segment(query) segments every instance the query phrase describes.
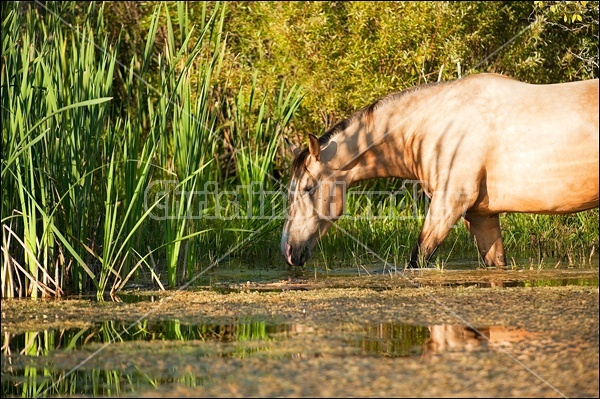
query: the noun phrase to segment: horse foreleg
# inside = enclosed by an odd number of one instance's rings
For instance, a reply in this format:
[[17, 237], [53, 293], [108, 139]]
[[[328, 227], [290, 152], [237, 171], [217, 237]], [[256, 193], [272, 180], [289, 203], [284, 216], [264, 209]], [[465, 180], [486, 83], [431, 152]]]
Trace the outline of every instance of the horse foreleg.
[[466, 198], [462, 196], [451, 198], [447, 195], [433, 195], [417, 244], [413, 249], [408, 267], [414, 268], [425, 265], [448, 234], [450, 230], [464, 213], [467, 208], [468, 203]]
[[467, 213], [465, 216], [465, 223], [470, 232], [474, 237], [479, 251], [484, 261], [486, 266], [502, 266], [506, 265], [506, 261], [498, 214], [490, 215], [475, 215]]

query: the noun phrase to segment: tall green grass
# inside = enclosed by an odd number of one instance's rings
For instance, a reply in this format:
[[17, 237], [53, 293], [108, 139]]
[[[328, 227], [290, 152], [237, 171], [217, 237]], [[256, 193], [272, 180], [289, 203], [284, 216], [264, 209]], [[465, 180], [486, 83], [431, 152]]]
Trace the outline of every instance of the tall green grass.
[[[188, 244], [191, 233], [197, 227], [197, 223], [187, 217], [194, 202], [207, 200], [197, 196], [205, 181], [216, 181], [218, 177], [213, 169], [207, 168], [217, 150], [219, 142], [216, 136], [218, 131], [217, 122], [219, 114], [211, 102], [211, 87], [214, 75], [219, 73], [225, 43], [222, 34], [224, 6], [215, 8], [200, 32], [200, 38], [193, 43], [192, 38], [193, 29], [188, 25], [183, 6], [178, 5], [178, 16], [181, 32], [188, 32], [186, 36], [182, 34], [180, 43], [176, 42], [173, 26], [169, 13], [165, 12], [167, 35], [164, 59], [159, 58], [158, 67], [160, 71], [162, 96], [159, 100], [158, 107], [163, 123], [167, 123], [167, 115], [171, 117], [170, 126], [164, 125], [163, 130], [172, 130], [161, 143], [161, 163], [179, 183], [178, 190], [193, 194], [180, 196], [170, 201], [170, 215], [176, 216], [165, 220], [166, 255], [169, 287], [177, 284], [177, 267], [182, 257], [185, 275], [191, 276], [196, 262], [196, 246]], [[153, 18], [151, 30], [155, 33], [159, 18]], [[148, 43], [154, 42], [154, 37], [148, 36]], [[181, 254], [183, 244], [186, 250]]]
[[[225, 98], [217, 85], [226, 43], [223, 31], [225, 4], [204, 4], [198, 25], [191, 25], [186, 4], [178, 3], [174, 12], [167, 4], [158, 3], [152, 16], [144, 49], [127, 62], [118, 59], [119, 39], [112, 43], [103, 29], [103, 7], [92, 2], [77, 26], [69, 26], [60, 19], [76, 12], [74, 3], [51, 3], [43, 16], [34, 8], [11, 3], [2, 22], [3, 35], [2, 54], [2, 162], [2, 297], [56, 295], [94, 291], [101, 297], [105, 292], [119, 290], [144, 270], [162, 287], [161, 272], [166, 271], [166, 282], [171, 288], [194, 277], [201, 262], [223, 255], [260, 227], [248, 214], [230, 222], [192, 218], [191, 209], [209, 213], [219, 198], [203, 191], [207, 183], [215, 183], [220, 191], [257, 181], [264, 183], [273, 163], [281, 133], [285, 130], [302, 96], [297, 86], [287, 90], [283, 82], [278, 93], [264, 93], [259, 107], [251, 101], [241, 104], [246, 95], [240, 86], [240, 93]], [[223, 178], [218, 155], [229, 150], [237, 168], [234, 178]], [[166, 191], [147, 202], [152, 182], [173, 181]], [[165, 204], [168, 217], [156, 221], [150, 216]], [[227, 120], [232, 104], [243, 105], [234, 109], [235, 120]], [[122, 89], [116, 102], [114, 85]], [[231, 213], [234, 208], [227, 204], [222, 212]], [[254, 81], [251, 93], [259, 93]], [[223, 135], [230, 137], [229, 148]], [[156, 37], [161, 30], [163, 42]], [[281, 189], [271, 182], [269, 188]]]
[[101, 145], [108, 118], [107, 111], [115, 59], [107, 54], [96, 59], [92, 29], [88, 28], [81, 41], [58, 28], [49, 33], [50, 26], [40, 25], [33, 14], [28, 13], [24, 22], [16, 5], [4, 19], [2, 29], [6, 32], [18, 32], [22, 23], [32, 28], [24, 35], [4, 35], [3, 46], [2, 88], [3, 150], [2, 187], [3, 192], [2, 221], [4, 237], [20, 243], [14, 247], [16, 252], [8, 253], [8, 245], [4, 245], [6, 258], [3, 266], [11, 259], [15, 271], [20, 270], [27, 276], [19, 288], [23, 295], [37, 296], [39, 291], [57, 293], [61, 290], [60, 280], [66, 277], [59, 272], [51, 273], [55, 260], [68, 257], [77, 266], [69, 268], [69, 276], [74, 286], [83, 289], [89, 277], [97, 287], [96, 275], [81, 257], [94, 234], [98, 215], [98, 202], [94, 199], [102, 194], [103, 153]]
[[264, 236], [280, 224], [279, 216], [284, 213], [282, 197], [287, 189], [280, 180], [274, 176], [275, 159], [281, 146], [283, 133], [287, 131], [290, 122], [302, 99], [303, 95], [300, 88], [294, 85], [285, 93], [285, 82], [281, 83], [274, 114], [268, 115], [267, 94], [257, 99], [257, 79], [255, 74], [249, 93], [245, 94], [241, 85], [235, 101], [230, 101], [228, 115], [230, 122], [228, 128], [232, 141], [232, 146], [235, 150], [233, 156], [236, 168], [239, 211], [242, 221], [241, 228], [254, 232], [261, 228], [260, 236]]

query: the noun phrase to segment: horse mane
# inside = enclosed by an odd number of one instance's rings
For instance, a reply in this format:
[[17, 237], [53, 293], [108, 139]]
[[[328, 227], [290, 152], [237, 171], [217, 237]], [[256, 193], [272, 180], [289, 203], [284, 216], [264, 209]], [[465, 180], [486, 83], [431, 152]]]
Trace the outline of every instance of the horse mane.
[[[430, 87], [436, 86], [445, 82], [433, 82], [408, 88], [398, 92], [394, 92], [378, 99], [371, 104], [364, 107], [355, 112], [351, 115], [343, 120], [337, 123], [317, 139], [321, 146], [327, 144], [333, 136], [347, 129], [350, 125], [358, 120], [364, 120], [367, 126], [372, 126], [373, 120], [373, 112], [382, 106], [391, 102], [396, 101], [408, 94], [423, 90]], [[302, 172], [306, 169], [306, 160], [309, 154], [308, 148], [304, 148], [295, 158], [292, 164], [292, 172], [294, 176], [299, 177]]]

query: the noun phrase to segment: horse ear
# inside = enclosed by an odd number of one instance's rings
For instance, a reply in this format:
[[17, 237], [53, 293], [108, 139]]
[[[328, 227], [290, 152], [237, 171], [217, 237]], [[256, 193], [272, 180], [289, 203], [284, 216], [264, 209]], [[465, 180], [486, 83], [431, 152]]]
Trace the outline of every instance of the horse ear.
[[301, 149], [295, 145], [286, 137], [284, 137], [285, 142], [288, 147], [292, 152], [294, 156], [297, 156], [301, 151]]
[[316, 136], [312, 134], [309, 134], [309, 152], [313, 158], [317, 161], [319, 161], [320, 153], [321, 152], [320, 145]]

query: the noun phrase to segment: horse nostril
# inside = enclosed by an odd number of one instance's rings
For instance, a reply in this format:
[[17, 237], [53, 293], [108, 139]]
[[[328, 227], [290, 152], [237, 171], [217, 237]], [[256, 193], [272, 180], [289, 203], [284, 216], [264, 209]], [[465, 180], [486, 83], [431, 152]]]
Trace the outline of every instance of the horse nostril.
[[285, 246], [285, 258], [289, 265], [293, 264], [292, 259], [292, 253], [291, 255], [292, 250], [290, 245], [289, 243], [285, 243], [284, 248]]

